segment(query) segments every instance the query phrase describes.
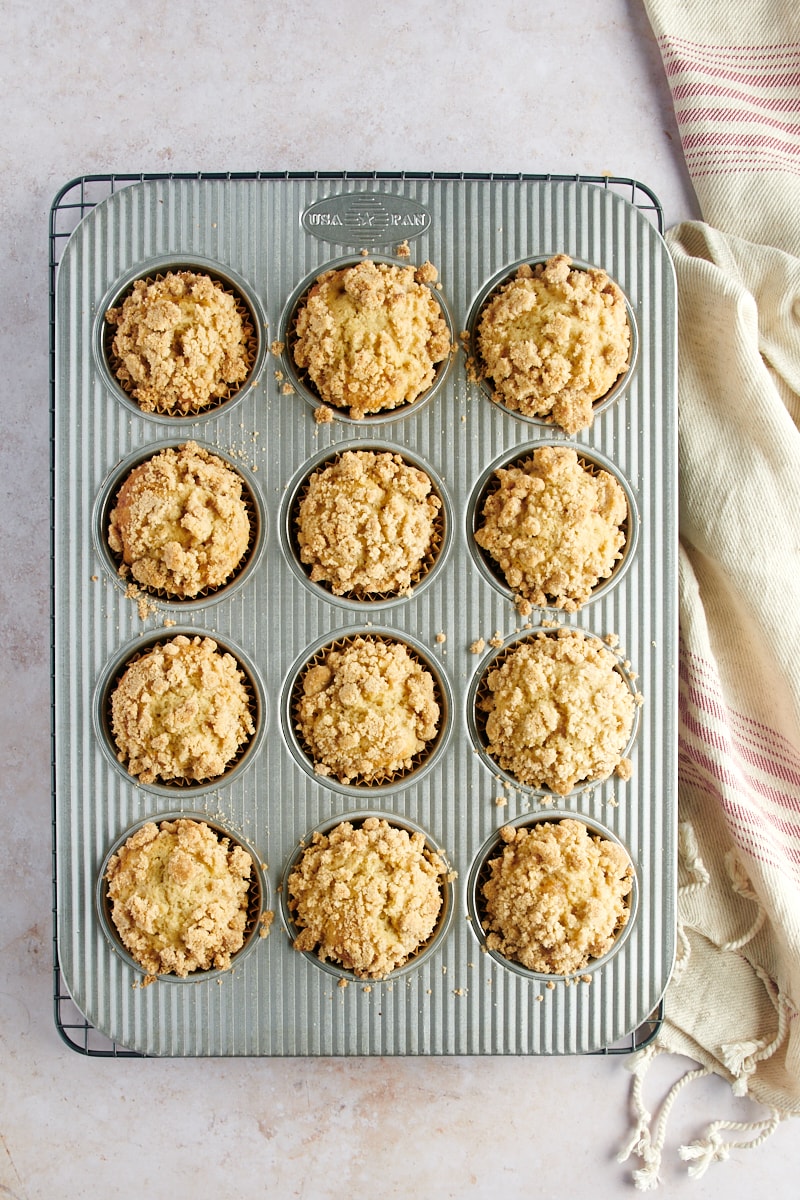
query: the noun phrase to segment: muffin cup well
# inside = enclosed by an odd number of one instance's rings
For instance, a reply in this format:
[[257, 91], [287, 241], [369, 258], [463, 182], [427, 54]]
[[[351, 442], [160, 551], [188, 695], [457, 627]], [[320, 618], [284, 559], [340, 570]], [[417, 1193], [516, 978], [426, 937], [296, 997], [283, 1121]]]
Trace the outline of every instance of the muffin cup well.
[[[592, 475], [604, 470], [612, 475], [625, 493], [627, 505], [627, 518], [621, 527], [625, 537], [624, 545], [610, 575], [598, 582], [580, 608], [600, 598], [617, 585], [629, 567], [637, 546], [639, 530], [638, 510], [631, 486], [615, 465], [597, 450], [555, 439], [544, 439], [515, 449], [512, 454], [505, 454], [493, 462], [484, 472], [474, 488], [467, 509], [467, 540], [473, 559], [484, 577], [507, 598], [513, 601], [521, 594], [510, 588], [503, 571], [498, 562], [475, 541], [475, 533], [482, 527], [484, 504], [499, 486], [496, 470], [523, 466], [533, 458], [534, 451], [542, 447], [562, 447], [577, 452], [579, 464]], [[549, 604], [545, 606], [532, 606], [560, 612], [565, 610], [560, 606]]]
[[[162, 796], [196, 795], [228, 784], [246, 770], [255, 759], [265, 735], [269, 716], [266, 692], [255, 665], [242, 649], [208, 631], [189, 626], [175, 626], [167, 630], [152, 632], [129, 644], [108, 663], [96, 687], [93, 709], [95, 732], [105, 756], [127, 780]], [[242, 745], [221, 774], [202, 780], [182, 778], [167, 781], [159, 780], [145, 784], [127, 770], [125, 762], [120, 760], [111, 722], [111, 700], [115, 687], [128, 667], [157, 645], [162, 645], [181, 635], [190, 638], [211, 638], [216, 644], [219, 652], [231, 654], [243, 674], [243, 684], [248, 696], [250, 713], [255, 729], [249, 740]]]
[[[321, 452], [302, 467], [287, 489], [281, 516], [281, 534], [285, 556], [296, 574], [311, 592], [339, 606], [357, 611], [367, 608], [373, 610], [403, 603], [429, 584], [446, 557], [452, 523], [452, 506], [443, 482], [423, 459], [401, 446], [370, 441], [349, 441]], [[336, 595], [327, 581], [311, 581], [311, 568], [301, 561], [297, 530], [297, 522], [299, 507], [307, 491], [310, 478], [318, 471], [338, 461], [346, 451], [368, 451], [398, 455], [406, 463], [424, 472], [430, 480], [432, 493], [441, 503], [433, 525], [433, 537], [430, 549], [412, 578], [412, 593], [352, 591]]]
[[[93, 340], [95, 360], [107, 387], [123, 404], [137, 414], [155, 422], [181, 424], [215, 416], [246, 396], [256, 383], [263, 367], [267, 344], [266, 319], [260, 300], [248, 283], [229, 268], [209, 260], [193, 256], [165, 256], [141, 263], [116, 282], [100, 303], [96, 316]], [[106, 312], [121, 305], [139, 280], [151, 283], [175, 272], [188, 271], [209, 276], [218, 288], [233, 296], [245, 331], [248, 372], [244, 381], [229, 385], [224, 394], [205, 405], [193, 406], [184, 411], [158, 410], [144, 412], [133, 395], [132, 385], [120, 381], [116, 373], [119, 364], [112, 346], [115, 330], [106, 319]]]
[[[558, 637], [560, 630], [569, 628], [565, 626], [555, 627], [539, 626], [511, 636], [500, 647], [492, 649], [484, 658], [474, 675], [468, 692], [467, 705], [467, 719], [472, 740], [484, 763], [494, 776], [509, 782], [513, 788], [538, 796], [546, 804], [565, 800], [565, 795], [554, 791], [550, 788], [522, 782], [504, 768], [489, 754], [486, 730], [487, 714], [479, 708], [479, 703], [488, 693], [488, 674], [503, 663], [510, 653], [522, 644], [535, 641], [539, 636]], [[580, 629], [570, 630], [595, 641], [616, 658], [615, 670], [624, 681], [634, 700], [633, 718], [629, 735], [621, 754], [621, 760], [629, 757], [638, 732], [640, 698], [635, 686], [633, 677], [626, 663], [605, 639], [594, 633]], [[573, 795], [602, 784], [614, 774], [613, 770], [609, 775], [580, 781], [566, 794]]]
[[613, 946], [601, 957], [591, 959], [577, 971], [566, 974], [534, 971], [487, 945], [487, 921], [486, 902], [482, 891], [483, 885], [490, 876], [490, 862], [501, 855], [505, 843], [501, 837], [499, 827], [483, 844], [472, 863], [468, 877], [466, 894], [469, 924], [483, 951], [502, 967], [531, 980], [544, 982], [561, 979], [588, 980], [594, 972], [602, 968], [617, 955], [634, 927], [638, 908], [638, 873], [628, 850], [617, 836], [606, 827], [593, 820], [565, 810], [551, 810], [545, 815], [533, 817], [528, 815], [504, 823], [504, 827], [529, 829], [544, 823], [558, 823], [564, 820], [574, 820], [585, 826], [592, 837], [599, 837], [620, 846], [628, 855], [632, 877], [632, 884], [625, 906], [628, 915], [625, 924], [615, 934]]
[[[419, 643], [403, 634], [374, 625], [361, 629], [349, 629], [333, 637], [327, 635], [316, 642], [294, 663], [285, 680], [281, 708], [284, 736], [295, 761], [318, 783], [335, 790], [353, 795], [380, 794], [396, 790], [412, 780], [417, 781], [433, 767], [443, 751], [451, 733], [452, 697], [447, 679]], [[402, 644], [411, 657], [429, 672], [433, 681], [434, 697], [440, 709], [437, 732], [425, 748], [415, 755], [409, 768], [368, 778], [358, 775], [345, 784], [332, 774], [326, 774], [316, 770], [312, 752], [298, 727], [296, 709], [302, 694], [303, 680], [307, 671], [322, 662], [326, 653], [332, 650], [340, 650], [360, 639]]]
[[[530, 416], [509, 407], [497, 396], [491, 379], [487, 375], [478, 344], [478, 327], [483, 311], [495, 294], [505, 285], [513, 280], [520, 266], [535, 266], [545, 263], [558, 252], [553, 252], [521, 259], [505, 267], [491, 278], [480, 290], [471, 307], [466, 327], [466, 343], [470, 374], [478, 383], [486, 396], [506, 412], [519, 419], [547, 429], [557, 428], [558, 424], [549, 416]], [[603, 396], [592, 403], [592, 420], [604, 412], [620, 399], [627, 389], [636, 367], [639, 341], [637, 322], [630, 301], [621, 288], [624, 297], [630, 336], [629, 354], [627, 367]], [[597, 268], [598, 264], [570, 257], [571, 269], [584, 270]]]
[[117, 838], [106, 853], [97, 878], [95, 890], [96, 909], [102, 930], [118, 956], [135, 972], [146, 975], [145, 969], [124, 945], [112, 917], [112, 904], [108, 895], [107, 870], [111, 860], [133, 834], [150, 822], [160, 826], [163, 821], [173, 822], [181, 818], [206, 824], [220, 839], [227, 838], [231, 845], [240, 845], [250, 856], [252, 864], [243, 946], [232, 957], [231, 967], [225, 969], [197, 970], [183, 977], [173, 973], [161, 973], [156, 977], [159, 982], [182, 983], [198, 983], [220, 978], [239, 967], [257, 944], [262, 934], [263, 918], [268, 902], [268, 886], [261, 859], [254, 847], [242, 836], [220, 821], [200, 812], [176, 811], [151, 815], [138, 821]]
[[442, 877], [440, 886], [442, 905], [433, 931], [426, 941], [401, 965], [394, 968], [381, 979], [366, 978], [330, 960], [322, 960], [315, 950], [297, 951], [316, 967], [341, 980], [374, 987], [381, 982], [394, 980], [416, 970], [429, 960], [443, 942], [451, 923], [455, 904], [455, 892], [452, 874], [445, 854], [433, 841], [427, 831], [406, 817], [377, 810], [362, 810], [331, 818], [308, 831], [287, 860], [281, 880], [279, 905], [282, 920], [292, 944], [300, 933], [300, 926], [296, 923], [290, 904], [288, 881], [315, 832], [326, 835], [346, 821], [358, 828], [369, 818], [385, 820], [392, 826], [406, 831], [424, 835], [426, 849], [443, 860], [448, 869]]
[[177, 441], [149, 445], [129, 456], [108, 475], [95, 501], [92, 519], [93, 536], [96, 550], [108, 568], [116, 584], [124, 590], [131, 586], [136, 589], [136, 594], [151, 597], [163, 605], [174, 605], [188, 610], [227, 598], [243, 584], [256, 568], [265, 547], [267, 535], [267, 525], [258, 488], [250, 472], [213, 445], [192, 439], [203, 449], [218, 458], [240, 478], [242, 483], [242, 498], [250, 523], [250, 537], [246, 551], [238, 565], [226, 580], [215, 587], [204, 589], [195, 596], [184, 598], [160, 588], [153, 588], [134, 579], [128, 574], [122, 574], [123, 558], [112, 550], [108, 540], [109, 518], [114, 507], [119, 490], [132, 471], [165, 449], [178, 449], [185, 442]]
[[[413, 401], [400, 404], [394, 408], [367, 414], [361, 417], [350, 417], [349, 406], [337, 406], [322, 398], [316, 386], [306, 371], [295, 363], [293, 348], [296, 341], [296, 327], [298, 311], [319, 277], [329, 271], [352, 267], [364, 262], [366, 257], [353, 255], [327, 261], [304, 278], [289, 298], [280, 321], [281, 366], [287, 385], [316, 409], [323, 405], [331, 409], [337, 421], [345, 421], [358, 426], [391, 421], [417, 412], [439, 392], [449, 370], [454, 356], [452, 349], [446, 357], [434, 366], [435, 377], [431, 386]], [[429, 289], [439, 308], [449, 331], [451, 347], [455, 346], [455, 327], [450, 311], [436, 286], [426, 285]], [[367, 260], [378, 264], [383, 263], [405, 269], [412, 265], [410, 261], [371, 253]]]

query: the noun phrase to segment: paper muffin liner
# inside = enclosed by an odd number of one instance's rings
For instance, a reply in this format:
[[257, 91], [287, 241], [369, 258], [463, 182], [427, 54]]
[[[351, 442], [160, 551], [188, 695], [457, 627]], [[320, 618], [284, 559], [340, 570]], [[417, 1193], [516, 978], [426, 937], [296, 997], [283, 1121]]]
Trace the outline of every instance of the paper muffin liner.
[[442, 903], [436, 923], [432, 932], [403, 963], [395, 967], [380, 979], [362, 976], [332, 960], [321, 960], [316, 949], [297, 951], [317, 968], [342, 981], [359, 985], [374, 987], [385, 981], [393, 981], [419, 969], [433, 956], [444, 940], [451, 924], [455, 904], [454, 873], [449, 867], [447, 857], [425, 829], [406, 817], [379, 810], [363, 810], [331, 818], [313, 828], [302, 838], [285, 864], [279, 891], [279, 906], [282, 922], [293, 944], [303, 927], [295, 919], [290, 900], [288, 881], [291, 874], [301, 860], [315, 833], [327, 835], [341, 824], [347, 822], [357, 829], [369, 818], [376, 818], [410, 834], [419, 833], [424, 836], [426, 852], [442, 859], [447, 870], [441, 877], [440, 888]]
[[123, 555], [116, 552], [109, 546], [108, 533], [111, 512], [115, 506], [119, 491], [132, 471], [166, 449], [178, 450], [185, 440], [148, 446], [124, 461], [106, 480], [96, 502], [93, 517], [93, 526], [95, 546], [109, 568], [116, 582], [124, 588], [131, 588], [134, 600], [140, 596], [149, 597], [166, 605], [176, 605], [183, 609], [228, 597], [252, 572], [260, 558], [266, 536], [266, 523], [263, 516], [261, 503], [254, 483], [247, 472], [216, 447], [193, 439], [203, 449], [221, 460], [242, 482], [242, 501], [247, 513], [250, 529], [250, 536], [244, 554], [237, 565], [222, 582], [215, 586], [200, 589], [195, 595], [184, 597], [162, 588], [152, 587], [133, 578], [123, 561]]
[[[383, 605], [407, 599], [427, 580], [441, 559], [447, 538], [449, 521], [449, 506], [444, 487], [427, 464], [404, 448], [392, 445], [360, 441], [338, 445], [335, 451], [328, 451], [303, 468], [302, 477], [290, 495], [285, 524], [287, 547], [296, 571], [310, 589], [324, 593], [332, 602], [347, 606], [351, 603], [357, 607]], [[441, 502], [433, 521], [432, 538], [428, 551], [411, 577], [410, 592], [392, 591], [369, 591], [361, 587], [336, 594], [328, 580], [311, 581], [311, 565], [302, 561], [298, 535], [300, 506], [307, 494], [312, 476], [339, 461], [344, 453], [350, 451], [365, 451], [399, 456], [405, 464], [422, 471], [430, 481], [432, 494]]]
[[[589, 983], [594, 972], [603, 968], [618, 954], [635, 925], [638, 906], [638, 875], [629, 850], [616, 834], [607, 827], [594, 820], [566, 810], [552, 810], [540, 816], [524, 816], [505, 822], [489, 837], [475, 856], [468, 875], [466, 896], [469, 924], [483, 952], [503, 968], [534, 981], [555, 981], [579, 983]], [[500, 857], [506, 844], [500, 836], [500, 828], [530, 829], [544, 823], [557, 824], [566, 819], [576, 821], [586, 828], [591, 837], [599, 837], [620, 846], [627, 854], [633, 883], [623, 905], [628, 916], [625, 923], [617, 926], [612, 947], [600, 957], [592, 958], [577, 971], [565, 973], [535, 971], [486, 944], [490, 929], [483, 886], [491, 875], [490, 862]]]
[[180, 819], [205, 824], [220, 840], [227, 839], [231, 846], [240, 845], [249, 855], [252, 864], [242, 948], [233, 954], [230, 967], [194, 971], [183, 977], [171, 972], [159, 973], [155, 978], [160, 982], [185, 984], [203, 982], [220, 978], [239, 967], [256, 946], [268, 927], [264, 917], [272, 918], [267, 910], [269, 892], [261, 858], [252, 844], [226, 824], [201, 812], [174, 811], [149, 815], [125, 830], [108, 849], [97, 877], [95, 892], [95, 902], [101, 928], [119, 958], [136, 972], [150, 979], [141, 963], [135, 958], [123, 943], [112, 917], [113, 905], [108, 894], [107, 871], [112, 858], [139, 829], [151, 822], [160, 827], [163, 822], [173, 822]]
[[[202, 793], [229, 783], [251, 764], [263, 739], [268, 721], [266, 693], [254, 665], [241, 649], [221, 639], [214, 633], [193, 627], [174, 626], [168, 630], [146, 635], [116, 657], [107, 667], [97, 689], [95, 701], [95, 730], [107, 756], [127, 779], [152, 792], [167, 795]], [[247, 696], [249, 711], [255, 730], [229, 760], [222, 774], [201, 779], [178, 777], [167, 780], [159, 778], [151, 783], [141, 783], [136, 775], [130, 774], [126, 760], [121, 759], [113, 731], [112, 716], [112, 697], [116, 687], [127, 669], [157, 646], [166, 644], [181, 635], [191, 639], [197, 637], [214, 641], [220, 654], [228, 653], [233, 657], [241, 673], [241, 681]]]
[[[284, 721], [286, 738], [298, 762], [317, 782], [333, 789], [353, 793], [391, 789], [401, 786], [412, 777], [417, 778], [431, 767], [442, 751], [450, 732], [452, 702], [445, 678], [422, 649], [406, 636], [371, 626], [332, 639], [328, 638], [309, 650], [290, 672], [285, 690]], [[437, 732], [424, 749], [414, 755], [408, 768], [389, 772], [381, 772], [371, 776], [355, 775], [346, 783], [338, 779], [336, 775], [323, 773], [317, 769], [312, 749], [306, 742], [299, 725], [297, 710], [303, 694], [303, 681], [308, 670], [322, 664], [330, 651], [341, 650], [361, 639], [389, 644], [401, 643], [412, 659], [429, 673], [433, 681], [434, 698], [439, 707], [439, 718]]]
[[619, 762], [628, 757], [636, 739], [639, 721], [639, 704], [641, 700], [630, 667], [608, 640], [592, 632], [565, 626], [537, 626], [508, 638], [501, 647], [496, 648], [486, 657], [476, 673], [469, 691], [467, 714], [473, 743], [486, 764], [495, 776], [508, 782], [515, 788], [539, 797], [544, 804], [551, 804], [602, 784], [614, 775], [616, 768], [604, 776], [581, 780], [567, 793], [558, 793], [546, 786], [522, 782], [496, 761], [488, 751], [489, 741], [486, 730], [488, 714], [480, 705], [491, 695], [488, 685], [488, 677], [491, 671], [502, 666], [511, 653], [524, 643], [533, 643], [542, 635], [557, 639], [560, 631], [566, 629], [598, 643], [616, 659], [615, 669], [625, 683], [634, 701], [633, 719], [627, 741], [621, 752]]
[[106, 320], [105, 313], [111, 308], [119, 308], [132, 293], [135, 283], [143, 281], [148, 285], [162, 281], [167, 274], [185, 271], [208, 276], [219, 290], [233, 297], [237, 311], [242, 321], [247, 374], [241, 382], [226, 384], [220, 395], [214, 397], [206, 404], [191, 404], [178, 409], [160, 404], [143, 414], [150, 418], [178, 421], [193, 420], [214, 414], [249, 390], [258, 372], [259, 363], [263, 359], [264, 341], [263, 321], [257, 300], [243, 281], [237, 280], [224, 269], [204, 260], [184, 259], [162, 260], [128, 278], [103, 302], [99, 316], [100, 361], [109, 382], [138, 412], [143, 412], [134, 393], [135, 383], [120, 378], [119, 371], [123, 364], [113, 349], [116, 328]]
[[[483, 513], [486, 502], [501, 486], [496, 471], [513, 467], [523, 468], [534, 459], [534, 450], [544, 447], [572, 449], [576, 452], [579, 464], [591, 475], [596, 476], [602, 471], [612, 475], [625, 494], [627, 505], [627, 517], [620, 526], [625, 540], [610, 574], [602, 579], [592, 588], [590, 596], [577, 605], [578, 610], [600, 598], [618, 584], [630, 564], [638, 542], [639, 522], [638, 511], [633, 492], [627, 480], [613, 463], [598, 451], [564, 441], [552, 439], [543, 439], [498, 459], [486, 470], [476, 486], [468, 508], [469, 544], [472, 555], [483, 574], [494, 586], [510, 599], [528, 599], [521, 592], [510, 587], [502, 568], [495, 558], [475, 541], [475, 535], [484, 523]], [[532, 607], [560, 612], [566, 611], [565, 606], [556, 604], [536, 605], [531, 601]]]
[[[480, 386], [485, 395], [494, 403], [514, 417], [548, 429], [558, 428], [558, 423], [549, 415], [532, 416], [511, 408], [500, 399], [496, 393], [492, 379], [488, 375], [478, 344], [478, 328], [483, 312], [498, 291], [513, 280], [521, 266], [535, 266], [545, 263], [559, 251], [520, 259], [506, 267], [487, 282], [481, 290], [471, 308], [463, 338], [468, 360], [468, 373]], [[630, 344], [627, 366], [604, 395], [596, 399], [592, 405], [592, 420], [616, 403], [627, 388], [635, 369], [638, 356], [638, 329], [632, 306], [627, 296], [616, 280], [610, 277], [623, 294], [630, 333]], [[571, 269], [580, 270], [595, 269], [598, 265], [570, 256]]]
[[[294, 350], [297, 340], [296, 330], [298, 314], [320, 276], [330, 271], [353, 267], [365, 261], [365, 256], [359, 255], [333, 260], [319, 267], [303, 280], [288, 302], [281, 324], [282, 361], [290, 389], [296, 391], [316, 408], [322, 405], [332, 410], [337, 419], [360, 425], [394, 420], [419, 411], [439, 390], [449, 370], [453, 357], [452, 352], [433, 367], [435, 376], [432, 385], [412, 401], [408, 401], [391, 408], [357, 417], [350, 417], [350, 405], [337, 405], [322, 396], [305, 368], [299, 367], [295, 361]], [[454, 327], [451, 315], [440, 293], [433, 285], [428, 288], [437, 303], [450, 333], [451, 347], [454, 343]], [[369, 262], [384, 263], [404, 269], [413, 266], [409, 261], [370, 253]]]

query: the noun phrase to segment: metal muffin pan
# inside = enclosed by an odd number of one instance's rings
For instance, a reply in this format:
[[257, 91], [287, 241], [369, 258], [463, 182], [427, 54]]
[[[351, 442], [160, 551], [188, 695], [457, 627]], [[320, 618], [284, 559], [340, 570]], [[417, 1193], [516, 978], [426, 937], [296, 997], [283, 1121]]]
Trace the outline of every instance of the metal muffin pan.
[[[153, 1055], [571, 1054], [611, 1048], [650, 1018], [666, 988], [675, 952], [677, 550], [675, 281], [668, 253], [650, 213], [603, 182], [543, 177], [302, 175], [140, 178], [100, 200], [80, 221], [63, 248], [55, 284], [53, 446], [54, 817], [57, 961], [69, 995], [89, 1024], [120, 1048]], [[554, 976], [552, 988], [484, 951], [472, 909], [475, 865], [501, 825], [552, 813], [554, 798], [514, 784], [482, 754], [475, 735], [474, 692], [492, 653], [536, 627], [555, 623], [619, 639], [620, 660], [644, 698], [631, 748], [632, 779], [611, 778], [558, 798], [557, 811], [601, 827], [626, 847], [637, 875], [635, 912], [613, 952], [591, 968], [591, 985]], [[262, 864], [276, 917], [270, 935], [220, 978], [186, 989], [163, 977], [147, 988], [105, 935], [96, 904], [99, 873], [110, 847], [135, 823], [173, 812], [183, 803], [251, 843]], [[634, 320], [636, 357], [618, 394], [577, 437], [509, 413], [470, 377], [465, 350], [477, 300], [518, 264], [559, 253], [606, 269], [624, 291]], [[381, 814], [423, 831], [456, 873], [445, 927], [428, 953], [370, 989], [338, 986], [334, 973], [292, 947], [279, 889], [287, 865], [307, 833], [356, 812]], [[430, 397], [384, 416], [315, 423], [317, 401], [289, 362], [285, 331], [298, 296], [316, 274], [366, 254], [403, 265], [431, 261], [439, 270], [438, 294], [460, 348], [444, 366]], [[491, 467], [523, 456], [544, 442], [573, 445], [589, 462], [612, 466], [627, 489], [635, 533], [621, 571], [575, 614], [535, 608], [527, 622], [470, 547], [476, 491]], [[191, 439], [241, 467], [259, 514], [258, 546], [241, 580], [190, 603], [147, 595], [144, 609], [121, 588], [101, 535], [113, 480], [149, 452]], [[337, 597], [305, 579], [291, 540], [291, 498], [310, 469], [347, 448], [388, 449], [429, 470], [444, 511], [441, 553], [412, 595], [369, 602]], [[131, 653], [176, 633], [210, 635], [239, 658], [256, 684], [258, 715], [256, 738], [230, 774], [196, 788], [142, 786], [117, 763], [103, 710], [109, 679]], [[256, 320], [254, 369], [244, 388], [215, 410], [186, 418], [143, 413], [113, 382], [102, 362], [104, 309], [133, 279], [175, 264], [209, 268], [242, 289]], [[306, 660], [325, 644], [358, 634], [397, 637], [434, 666], [444, 704], [438, 745], [416, 771], [376, 787], [341, 786], [310, 769], [291, 723], [291, 683]], [[484, 655], [469, 652], [480, 637], [487, 643]]]

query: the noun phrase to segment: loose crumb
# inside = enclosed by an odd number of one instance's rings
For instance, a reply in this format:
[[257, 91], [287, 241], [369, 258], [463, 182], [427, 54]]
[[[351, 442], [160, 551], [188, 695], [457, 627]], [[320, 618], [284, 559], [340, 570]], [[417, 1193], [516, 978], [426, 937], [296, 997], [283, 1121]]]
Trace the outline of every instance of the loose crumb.
[[486, 644], [485, 640], [482, 638], [478, 638], [471, 643], [469, 649], [471, 654], [478, 655], [482, 653], [485, 648]]

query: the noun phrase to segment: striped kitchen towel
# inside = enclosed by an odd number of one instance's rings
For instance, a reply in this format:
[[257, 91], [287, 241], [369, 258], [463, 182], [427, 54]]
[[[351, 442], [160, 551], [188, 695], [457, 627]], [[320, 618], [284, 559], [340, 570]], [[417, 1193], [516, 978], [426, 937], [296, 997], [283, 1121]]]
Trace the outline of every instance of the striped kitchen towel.
[[[678, 282], [680, 580], [679, 743], [679, 952], [665, 1001], [665, 1020], [655, 1042], [632, 1058], [634, 1129], [620, 1159], [636, 1153], [643, 1163], [633, 1176], [640, 1190], [656, 1187], [670, 1109], [687, 1082], [711, 1071], [730, 1081], [734, 1094], [760, 1102], [763, 1120], [715, 1123], [680, 1153], [695, 1178], [735, 1147], [760, 1145], [781, 1119], [800, 1113], [800, 491], [800, 7], [795, 0], [644, 0], [669, 82], [686, 161], [704, 218], [667, 231]], [[698, 1064], [675, 1083], [655, 1115], [644, 1106], [645, 1075], [653, 1058], [664, 1051], [687, 1055]]]

